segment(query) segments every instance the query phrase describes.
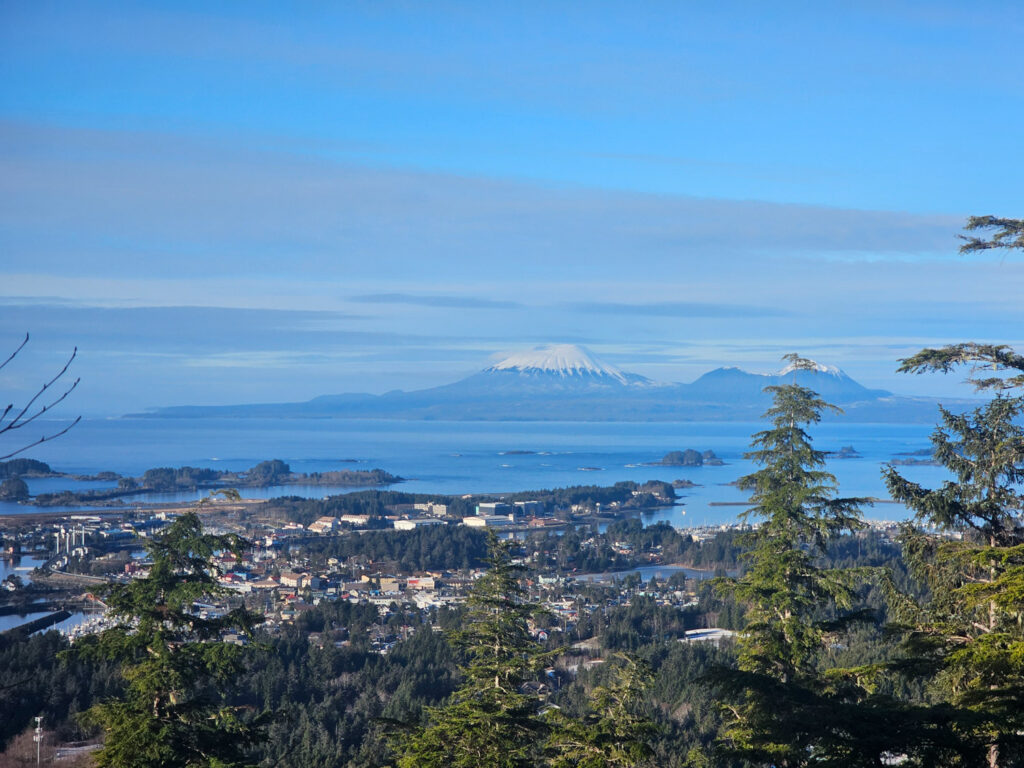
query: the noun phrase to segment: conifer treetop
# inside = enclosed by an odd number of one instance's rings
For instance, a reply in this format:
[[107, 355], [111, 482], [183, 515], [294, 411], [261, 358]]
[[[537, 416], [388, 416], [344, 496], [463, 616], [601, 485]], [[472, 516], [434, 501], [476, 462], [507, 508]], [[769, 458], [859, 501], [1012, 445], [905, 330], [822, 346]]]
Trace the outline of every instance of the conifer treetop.
[[999, 217], [991, 215], [969, 217], [964, 227], [967, 231], [986, 230], [995, 230], [988, 239], [962, 235], [958, 236], [965, 242], [960, 247], [960, 253], [971, 253], [976, 251], [1001, 248], [1024, 249], [1024, 220]]
[[106, 734], [103, 747], [92, 756], [97, 766], [113, 768], [241, 768], [246, 765], [246, 749], [260, 739], [263, 718], [246, 718], [237, 708], [226, 705], [226, 694], [246, 666], [251, 649], [220, 641], [223, 632], [231, 631], [250, 636], [262, 618], [241, 606], [219, 616], [201, 617], [193, 605], [198, 601], [225, 596], [231, 591], [217, 583], [220, 570], [214, 559], [217, 553], [230, 550], [239, 553], [248, 544], [238, 536], [205, 534], [199, 516], [192, 511], [178, 517], [165, 532], [146, 544], [152, 563], [148, 576], [106, 589], [105, 600], [118, 625], [97, 635], [81, 639], [70, 652], [85, 659], [120, 661], [127, 688], [122, 698], [100, 703], [85, 713], [85, 721], [101, 726]]

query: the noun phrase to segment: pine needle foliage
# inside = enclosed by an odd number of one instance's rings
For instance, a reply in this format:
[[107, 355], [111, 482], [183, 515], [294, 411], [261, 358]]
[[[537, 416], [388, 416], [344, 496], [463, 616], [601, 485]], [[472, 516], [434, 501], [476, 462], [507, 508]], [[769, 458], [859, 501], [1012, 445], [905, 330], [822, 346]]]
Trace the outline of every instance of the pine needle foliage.
[[105, 735], [104, 746], [93, 755], [96, 766], [118, 768], [235, 768], [246, 765], [245, 751], [260, 738], [260, 725], [226, 703], [226, 694], [245, 667], [250, 649], [220, 641], [223, 632], [231, 631], [250, 636], [261, 617], [239, 607], [218, 617], [200, 618], [193, 605], [197, 602], [232, 594], [216, 580], [220, 574], [213, 557], [224, 551], [241, 552], [248, 543], [234, 535], [221, 536], [204, 533], [199, 516], [190, 511], [176, 519], [166, 532], [146, 544], [152, 563], [149, 576], [107, 588], [105, 598], [111, 614], [120, 620], [116, 627], [79, 641], [70, 652], [86, 659], [120, 661], [126, 684], [124, 697], [98, 704], [83, 715], [86, 722], [101, 726]]
[[999, 217], [991, 215], [969, 217], [964, 228], [969, 231], [986, 230], [993, 232], [987, 239], [973, 236], [960, 236], [964, 243], [960, 248], [960, 253], [969, 253], [982, 250], [995, 249], [999, 248], [1024, 249], [1024, 220]]
[[[820, 655], [846, 624], [862, 616], [855, 609], [857, 572], [821, 568], [818, 559], [834, 537], [863, 528], [859, 510], [862, 499], [838, 498], [835, 478], [825, 470], [825, 453], [814, 449], [806, 427], [819, 422], [823, 411], [839, 411], [808, 388], [794, 384], [768, 387], [774, 405], [764, 414], [772, 426], [754, 435], [748, 457], [762, 468], [738, 481], [739, 487], [751, 491], [752, 508], [744, 515], [758, 527], [745, 537], [747, 568], [740, 579], [721, 581], [719, 586], [747, 607], [747, 622], [739, 640], [739, 670], [720, 670], [714, 678], [724, 703], [725, 732], [718, 745], [720, 756], [745, 760], [758, 765], [792, 766], [815, 765], [868, 765], [849, 745], [856, 742], [851, 722], [843, 722], [840, 716], [867, 693], [862, 687], [838, 676], [828, 680], [819, 670]], [[796, 356], [788, 356], [794, 370], [814, 364]]]
[[553, 729], [550, 739], [551, 768], [639, 768], [652, 765], [653, 751], [649, 743], [658, 730], [656, 724], [643, 712], [645, 692], [652, 676], [646, 663], [618, 653], [607, 662], [610, 680], [592, 690], [588, 698], [589, 712], [580, 719], [563, 716], [560, 710], [552, 710], [548, 716]]
[[939, 348], [926, 348], [912, 356], [902, 360], [897, 372], [918, 373], [937, 371], [948, 373], [961, 366], [967, 366], [971, 372], [968, 381], [978, 390], [1010, 390], [1024, 387], [1024, 357], [1006, 345], [981, 344], [969, 342], [950, 345]]
[[540, 712], [545, 700], [527, 684], [537, 681], [552, 655], [531, 638], [527, 621], [542, 612], [539, 606], [529, 601], [521, 583], [522, 569], [511, 562], [510, 546], [491, 533], [488, 538], [487, 572], [474, 583], [467, 601], [469, 609], [463, 627], [451, 634], [450, 640], [464, 654], [463, 683], [445, 704], [428, 710], [427, 725], [396, 737], [397, 765], [401, 768], [525, 768], [543, 764], [545, 741], [552, 729]]
[[[1024, 764], [1024, 496], [1024, 429], [1021, 425], [1024, 398], [999, 393], [987, 404], [963, 415], [940, 409], [941, 423], [932, 436], [935, 457], [954, 477], [933, 490], [904, 478], [890, 465], [883, 472], [892, 497], [915, 511], [917, 526], [907, 526], [903, 536], [905, 556], [913, 574], [927, 587], [930, 598], [923, 605], [904, 600], [897, 615], [907, 630], [902, 667], [910, 673], [929, 677], [935, 697], [957, 708], [955, 727], [966, 745], [974, 743], [989, 768]], [[991, 348], [957, 344], [957, 355], [928, 359], [918, 355], [918, 367], [947, 371], [957, 365], [989, 362]], [[1020, 357], [1004, 347], [997, 347], [1001, 358], [1021, 370]], [[975, 350], [981, 359], [971, 359]]]
[[[901, 360], [900, 372], [924, 373], [933, 371], [948, 372], [960, 366], [968, 366], [972, 372], [968, 381], [979, 390], [991, 389], [998, 390], [1024, 389], [1024, 357], [1008, 346], [968, 342], [944, 346], [938, 349], [926, 348], [909, 358]], [[1024, 250], [1024, 220], [985, 215], [968, 217], [964, 229], [970, 232], [982, 230], [991, 233], [987, 238], [967, 235], [958, 236], [964, 241], [959, 250], [963, 254], [993, 249]], [[978, 374], [987, 369], [1004, 375], [984, 377]]]
[[835, 498], [837, 488], [834, 476], [825, 471], [825, 453], [815, 450], [805, 426], [819, 421], [823, 410], [839, 411], [803, 386], [795, 384], [767, 388], [775, 400], [764, 416], [772, 422], [772, 428], [755, 434], [747, 458], [762, 466], [760, 470], [737, 481], [740, 488], [751, 491], [754, 506], [743, 514], [744, 521], [757, 521], [758, 529], [746, 537], [748, 570], [735, 584], [733, 594], [748, 606], [748, 621], [740, 641], [741, 666], [749, 671], [770, 675], [783, 683], [796, 679], [812, 665], [823, 640], [823, 630], [812, 618], [824, 606], [851, 607], [856, 597], [846, 573], [820, 568], [815, 562], [835, 536], [864, 527], [858, 511], [863, 499]]

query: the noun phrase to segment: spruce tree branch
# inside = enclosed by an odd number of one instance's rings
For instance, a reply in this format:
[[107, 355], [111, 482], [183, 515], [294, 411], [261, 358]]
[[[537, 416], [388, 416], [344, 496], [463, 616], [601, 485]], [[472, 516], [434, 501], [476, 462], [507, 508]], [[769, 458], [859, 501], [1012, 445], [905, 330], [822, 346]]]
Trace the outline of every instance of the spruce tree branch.
[[980, 230], [996, 230], [988, 239], [958, 235], [961, 240], [966, 241], [960, 247], [961, 254], [984, 250], [1000, 248], [1017, 249], [1024, 249], [1024, 220], [1003, 218], [990, 215], [969, 217], [964, 229], [969, 231]]
[[[897, 372], [919, 374], [929, 372], [947, 373], [962, 366], [969, 366], [971, 374], [968, 380], [978, 390], [1007, 390], [1024, 386], [1024, 355], [1019, 354], [1007, 345], [995, 345], [970, 342], [950, 345], [939, 348], [926, 348], [912, 356], [901, 360]], [[981, 377], [976, 374], [984, 370], [1012, 375], [1005, 377]]]

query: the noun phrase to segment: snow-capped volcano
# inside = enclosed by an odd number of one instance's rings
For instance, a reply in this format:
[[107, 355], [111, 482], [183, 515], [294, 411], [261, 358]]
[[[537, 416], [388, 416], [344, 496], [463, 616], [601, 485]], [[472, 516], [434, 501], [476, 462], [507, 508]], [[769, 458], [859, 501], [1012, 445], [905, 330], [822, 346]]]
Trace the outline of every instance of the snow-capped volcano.
[[568, 344], [543, 345], [514, 354], [486, 369], [488, 371], [513, 371], [551, 374], [562, 377], [608, 377], [626, 385], [629, 379], [621, 370], [596, 360], [589, 351], [580, 346]]
[[544, 387], [562, 391], [578, 393], [582, 390], [659, 387], [657, 383], [641, 375], [623, 371], [599, 360], [584, 347], [570, 344], [539, 345], [538, 347], [516, 353], [485, 369], [471, 379], [486, 380], [489, 386], [513, 386]]

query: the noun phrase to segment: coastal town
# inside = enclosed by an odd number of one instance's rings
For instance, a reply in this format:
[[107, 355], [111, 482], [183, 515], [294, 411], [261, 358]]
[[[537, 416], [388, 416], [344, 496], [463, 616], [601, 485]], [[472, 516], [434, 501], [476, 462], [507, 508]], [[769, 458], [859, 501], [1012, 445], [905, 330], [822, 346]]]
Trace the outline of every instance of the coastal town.
[[[6, 631], [42, 631], [54, 625], [72, 639], [110, 626], [100, 596], [104, 584], [147, 577], [149, 565], [145, 546], [183, 512], [198, 510], [209, 532], [241, 534], [251, 545], [243, 552], [219, 552], [215, 562], [219, 582], [231, 595], [217, 603], [196, 605], [197, 616], [221, 613], [242, 604], [263, 615], [262, 631], [273, 633], [301, 622], [303, 615], [322, 603], [341, 602], [372, 607], [378, 614], [361, 639], [351, 637], [346, 627], [309, 632], [311, 642], [346, 645], [360, 641], [382, 655], [419, 628], [433, 625], [438, 611], [458, 607], [483, 570], [476, 557], [458, 565], [430, 552], [419, 558], [389, 556], [386, 539], [394, 552], [425, 551], [424, 545], [449, 547], [456, 528], [464, 542], [471, 535], [479, 551], [486, 530], [518, 541], [516, 564], [526, 569], [530, 597], [544, 607], [551, 623], [533, 628], [541, 641], [556, 631], [587, 645], [577, 631], [580, 615], [624, 606], [639, 598], [680, 613], [678, 641], [720, 641], [734, 632], [713, 625], [714, 616], [701, 609], [701, 584], [736, 567], [735, 557], [692, 557], [707, 542], [728, 548], [737, 533], [751, 527], [740, 523], [667, 530], [693, 546], [688, 562], [675, 562], [651, 536], [646, 546], [636, 544], [636, 533], [643, 530], [635, 508], [624, 514], [622, 501], [571, 503], [561, 507], [547, 500], [460, 499], [464, 516], [453, 515], [449, 498], [383, 505], [381, 515], [349, 513], [319, 516], [307, 524], [296, 521], [295, 510], [279, 502], [214, 497], [194, 505], [160, 504], [113, 512], [31, 515], [2, 519], [2, 554], [7, 567], [0, 610], [22, 622]], [[668, 484], [649, 484], [628, 493], [643, 504], [672, 504]], [[895, 523], [873, 523], [870, 535], [889, 539], [896, 535]], [[567, 552], [557, 545], [571, 540], [573, 551]], [[237, 635], [223, 639], [243, 643]], [[590, 564], [596, 572], [580, 571]]]

